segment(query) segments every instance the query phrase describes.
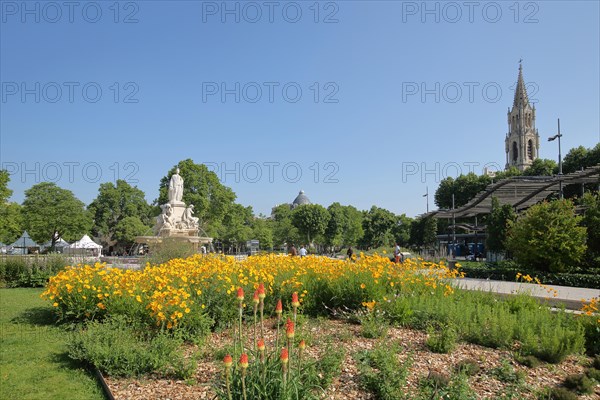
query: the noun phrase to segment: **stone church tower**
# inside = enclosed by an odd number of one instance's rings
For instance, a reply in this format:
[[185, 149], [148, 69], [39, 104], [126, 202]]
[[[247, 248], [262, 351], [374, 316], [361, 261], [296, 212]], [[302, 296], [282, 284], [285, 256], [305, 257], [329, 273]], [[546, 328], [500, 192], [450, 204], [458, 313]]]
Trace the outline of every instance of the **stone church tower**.
[[539, 142], [539, 135], [535, 125], [535, 105], [530, 105], [523, 77], [522, 68], [520, 64], [517, 84], [516, 86], [512, 110], [508, 110], [508, 132], [505, 139], [506, 165], [506, 169], [514, 166], [522, 171], [531, 165], [534, 160], [538, 158]]

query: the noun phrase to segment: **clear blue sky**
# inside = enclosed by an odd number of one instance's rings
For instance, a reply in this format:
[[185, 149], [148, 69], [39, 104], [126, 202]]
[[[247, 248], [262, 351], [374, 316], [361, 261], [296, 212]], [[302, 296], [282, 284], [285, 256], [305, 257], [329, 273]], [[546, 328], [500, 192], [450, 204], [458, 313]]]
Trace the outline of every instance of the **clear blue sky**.
[[540, 157], [557, 159], [557, 144], [545, 140], [556, 132], [556, 120], [560, 117], [564, 152], [577, 145], [592, 147], [600, 140], [599, 1], [475, 2], [338, 1], [334, 2], [237, 2], [167, 1], [99, 2], [19, 2], [1, 1], [0, 78], [2, 84], [0, 120], [0, 165], [11, 170], [12, 200], [22, 202], [24, 191], [41, 180], [50, 180], [72, 191], [87, 204], [95, 197], [100, 183], [124, 177], [143, 190], [149, 202], [157, 198], [159, 181], [176, 162], [189, 158], [218, 167], [224, 183], [235, 191], [241, 204], [252, 206], [256, 213], [268, 214], [273, 205], [292, 201], [302, 188], [312, 201], [326, 206], [335, 201], [365, 209], [377, 205], [412, 217], [425, 211], [426, 186], [432, 195], [442, 177], [473, 169], [479, 174], [486, 163], [505, 167], [506, 110], [511, 106], [519, 59], [523, 59], [524, 76], [537, 107], [537, 125], [541, 138]]

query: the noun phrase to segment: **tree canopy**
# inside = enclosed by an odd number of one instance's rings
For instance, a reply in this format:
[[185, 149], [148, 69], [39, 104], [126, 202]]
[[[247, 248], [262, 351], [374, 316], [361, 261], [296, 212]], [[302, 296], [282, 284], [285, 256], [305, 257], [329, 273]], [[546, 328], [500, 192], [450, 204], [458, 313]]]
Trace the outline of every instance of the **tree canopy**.
[[74, 196], [71, 191], [61, 188], [54, 183], [42, 182], [25, 191], [25, 199], [23, 203], [23, 214], [25, 227], [33, 239], [40, 243], [52, 239], [52, 247], [58, 238], [62, 238], [68, 241], [73, 241], [90, 232], [92, 225], [92, 218], [85, 208], [85, 204]]
[[19, 204], [12, 202], [8, 202], [8, 200], [12, 194], [12, 190], [8, 189], [8, 183], [10, 179], [8, 172], [4, 170], [0, 170], [0, 242], [9, 244], [18, 238], [23, 231], [23, 222], [21, 210], [22, 208]]
[[498, 253], [504, 252], [506, 249], [506, 241], [508, 233], [508, 227], [509, 221], [514, 221], [516, 218], [516, 214], [513, 208], [510, 204], [501, 205], [496, 197], [492, 197], [492, 207], [490, 215], [487, 218], [487, 231], [486, 246], [487, 250]]
[[298, 230], [302, 238], [306, 239], [308, 244], [311, 244], [316, 237], [324, 234], [329, 222], [330, 218], [329, 212], [323, 206], [316, 204], [306, 204], [299, 206], [292, 211], [292, 223]]

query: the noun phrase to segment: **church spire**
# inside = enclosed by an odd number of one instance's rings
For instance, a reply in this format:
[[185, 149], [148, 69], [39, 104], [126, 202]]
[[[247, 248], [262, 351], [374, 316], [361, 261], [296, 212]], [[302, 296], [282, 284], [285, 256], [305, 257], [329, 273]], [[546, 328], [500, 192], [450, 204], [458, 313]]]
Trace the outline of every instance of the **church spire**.
[[529, 104], [529, 101], [527, 93], [525, 84], [523, 79], [522, 66], [522, 60], [520, 60], [519, 65], [519, 71], [517, 84], [515, 90], [515, 94], [513, 103], [513, 107], [519, 107], [524, 106]]

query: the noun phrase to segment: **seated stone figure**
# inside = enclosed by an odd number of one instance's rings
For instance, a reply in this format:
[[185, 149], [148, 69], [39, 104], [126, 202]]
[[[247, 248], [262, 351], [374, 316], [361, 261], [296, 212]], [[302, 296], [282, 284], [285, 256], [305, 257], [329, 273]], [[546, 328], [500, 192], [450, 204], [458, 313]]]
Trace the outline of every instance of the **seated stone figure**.
[[191, 204], [184, 210], [182, 221], [185, 226], [189, 229], [194, 229], [198, 228], [198, 224], [199, 218], [193, 216], [194, 211], [193, 210], [194, 206], [195, 205]]
[[173, 229], [175, 226], [172, 216], [172, 208], [169, 203], [161, 206], [162, 212], [157, 218], [157, 222], [155, 228], [156, 232], [159, 232], [165, 229]]

